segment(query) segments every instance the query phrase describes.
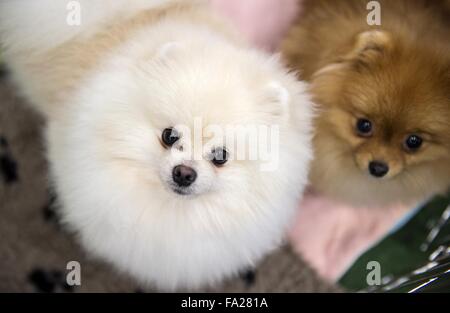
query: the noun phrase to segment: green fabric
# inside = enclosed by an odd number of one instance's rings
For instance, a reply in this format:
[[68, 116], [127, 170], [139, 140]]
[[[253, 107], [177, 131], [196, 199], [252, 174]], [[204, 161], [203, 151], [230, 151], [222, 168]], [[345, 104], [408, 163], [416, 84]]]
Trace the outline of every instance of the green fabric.
[[[448, 252], [450, 240], [450, 224], [447, 216], [450, 211], [450, 193], [447, 197], [441, 196], [435, 198], [412, 214], [405, 222], [359, 257], [356, 261], [341, 278], [339, 282], [343, 287], [353, 291], [385, 291], [408, 292], [425, 283], [429, 280], [433, 280], [432, 284], [423, 288], [418, 288], [418, 291], [445, 291], [450, 292], [450, 257]], [[383, 285], [370, 288], [367, 282], [367, 277], [371, 269], [367, 269], [367, 264], [372, 261], [380, 263], [381, 277], [390, 284], [390, 288], [386, 288], [387, 282]], [[432, 268], [420, 274], [411, 272], [430, 263], [430, 255], [438, 248], [447, 252]], [[438, 223], [442, 223], [438, 233], [434, 240], [427, 246], [427, 240], [433, 227], [437, 227]], [[399, 286], [392, 288], [392, 284], [396, 279]], [[405, 282], [400, 284], [399, 277]]]

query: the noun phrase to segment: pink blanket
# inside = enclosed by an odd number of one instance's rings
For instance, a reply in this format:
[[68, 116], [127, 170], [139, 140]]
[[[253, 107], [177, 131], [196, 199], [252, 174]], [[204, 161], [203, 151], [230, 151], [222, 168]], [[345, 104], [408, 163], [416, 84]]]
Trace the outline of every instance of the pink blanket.
[[337, 281], [352, 264], [358, 256], [387, 234], [404, 215], [411, 209], [410, 207], [396, 206], [385, 208], [356, 208], [334, 202], [314, 194], [307, 194], [300, 205], [294, 226], [288, 237], [295, 251], [301, 255], [322, 277], [331, 281]]
[[276, 49], [284, 35], [297, 15], [299, 8], [298, 9], [299, 0], [211, 0], [214, 7], [221, 13], [234, 22], [248, 40], [260, 48], [271, 51]]

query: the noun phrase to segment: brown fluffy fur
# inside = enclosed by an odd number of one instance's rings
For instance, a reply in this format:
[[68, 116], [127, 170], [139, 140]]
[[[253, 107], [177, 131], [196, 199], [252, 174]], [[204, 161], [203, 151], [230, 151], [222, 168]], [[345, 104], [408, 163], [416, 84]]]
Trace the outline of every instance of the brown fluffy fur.
[[[437, 0], [409, 0], [381, 1], [382, 26], [369, 26], [366, 21], [368, 12], [366, 0], [305, 0], [303, 14], [282, 45], [284, 56], [289, 65], [299, 71], [300, 78], [308, 80], [319, 108], [314, 141], [315, 157], [310, 177], [313, 187], [328, 196], [357, 205], [385, 205], [397, 202], [410, 203], [421, 201], [434, 194], [447, 191], [450, 184], [450, 14], [446, 7], [449, 2]], [[383, 161], [389, 165], [390, 170], [384, 178], [373, 178], [368, 171], [368, 164], [372, 161]], [[357, 118], [367, 118], [374, 124], [373, 136], [367, 138], [359, 136], [356, 130]], [[424, 140], [423, 146], [416, 152], [407, 151], [404, 145], [405, 139], [412, 134], [420, 135]]]

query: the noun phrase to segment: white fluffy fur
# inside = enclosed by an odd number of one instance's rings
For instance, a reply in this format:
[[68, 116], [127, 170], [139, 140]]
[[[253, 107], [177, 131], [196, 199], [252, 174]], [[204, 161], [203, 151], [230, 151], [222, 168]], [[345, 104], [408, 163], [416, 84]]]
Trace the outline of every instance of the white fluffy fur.
[[[279, 244], [291, 219], [305, 185], [311, 153], [310, 143], [311, 105], [304, 86], [282, 68], [276, 59], [232, 41], [220, 31], [203, 23], [168, 17], [129, 34], [124, 42], [109, 52], [61, 97], [58, 114], [46, 114], [46, 97], [36, 93], [41, 111], [48, 116], [48, 155], [55, 184], [61, 202], [64, 221], [78, 234], [84, 247], [93, 254], [113, 264], [119, 269], [131, 274], [143, 283], [166, 289], [185, 287], [192, 288], [215, 283], [253, 264]], [[192, 161], [183, 152], [173, 153], [163, 148], [159, 141], [163, 129], [181, 124], [191, 126], [195, 117], [202, 117], [204, 126], [236, 124], [280, 125], [280, 166], [273, 172], [260, 172], [260, 161], [229, 161], [223, 168], [216, 168], [208, 160]], [[0, 29], [6, 31], [7, 59], [23, 73], [17, 77], [22, 85], [37, 84], [43, 88], [50, 83], [58, 83], [45, 76], [29, 75], [21, 62], [38, 62], [41, 56], [30, 55], [25, 58], [15, 58], [16, 49], [39, 47], [40, 54], [52, 53], [54, 47], [67, 41], [79, 40], [77, 36], [67, 35], [56, 24], [57, 15], [39, 16], [38, 22], [49, 36], [43, 41], [36, 41], [35, 30], [30, 24], [38, 8], [33, 5], [24, 8], [24, 1], [13, 0], [0, 4], [1, 15], [9, 17], [7, 23], [0, 22]], [[168, 186], [172, 166], [188, 162], [199, 174], [194, 195], [186, 197], [175, 194]], [[100, 20], [123, 10], [116, 0], [99, 14], [91, 14]], [[94, 33], [101, 25], [93, 17], [88, 27], [79, 31]], [[156, 2], [150, 1], [126, 1], [130, 17], [130, 2], [147, 8]], [[40, 9], [56, 9], [55, 1], [39, 1]], [[83, 10], [95, 10], [99, 1], [83, 1]], [[182, 138], [179, 144], [190, 144], [190, 138]], [[32, 102], [34, 91], [28, 91]], [[14, 31], [7, 31], [14, 22]]]
[[[131, 16], [142, 10], [154, 8], [170, 2], [174, 2], [174, 0], [134, 0], [130, 1], [116, 0], [79, 0], [75, 1], [67, 0], [40, 0], [36, 1], [24, 0], [2, 0], [0, 6], [1, 29], [3, 33], [2, 39], [8, 43], [10, 42], [16, 50], [23, 48], [40, 51], [49, 49], [69, 40], [78, 35], [86, 36], [95, 32], [98, 27], [112, 20]], [[79, 3], [81, 10], [81, 24], [78, 26], [68, 26], [66, 21], [68, 14], [71, 10], [69, 5], [72, 1]]]

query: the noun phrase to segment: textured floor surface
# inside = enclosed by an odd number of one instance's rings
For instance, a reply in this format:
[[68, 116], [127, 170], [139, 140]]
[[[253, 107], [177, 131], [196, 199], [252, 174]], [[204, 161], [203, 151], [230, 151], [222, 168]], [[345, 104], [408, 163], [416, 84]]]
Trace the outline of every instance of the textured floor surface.
[[[0, 292], [144, 292], [151, 291], [140, 287], [130, 279], [116, 272], [107, 264], [90, 259], [76, 243], [73, 237], [60, 226], [55, 212], [54, 197], [49, 191], [47, 177], [47, 166], [44, 156], [43, 140], [41, 133], [43, 122], [24, 105], [24, 100], [18, 96], [16, 90], [9, 81], [6, 73], [2, 72], [0, 80]], [[328, 285], [319, 279], [305, 264], [292, 254], [289, 248], [283, 248], [266, 258], [254, 271], [238, 277], [210, 291], [225, 292], [320, 292], [337, 291], [337, 288]], [[65, 284], [66, 264], [73, 259], [81, 264], [81, 286], [72, 288]]]

